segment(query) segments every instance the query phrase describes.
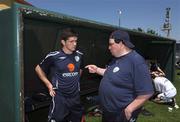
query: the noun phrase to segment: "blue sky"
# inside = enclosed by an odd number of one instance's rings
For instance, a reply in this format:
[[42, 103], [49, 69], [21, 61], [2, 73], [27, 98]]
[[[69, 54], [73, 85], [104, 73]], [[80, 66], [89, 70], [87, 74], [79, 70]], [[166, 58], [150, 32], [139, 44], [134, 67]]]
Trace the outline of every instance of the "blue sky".
[[157, 32], [162, 36], [166, 36], [166, 34], [160, 30], [165, 20], [165, 9], [168, 7], [172, 8], [171, 9], [171, 19], [170, 21], [172, 25], [172, 29], [171, 31], [170, 38], [177, 39], [175, 40], [180, 40], [180, 0], [27, 0], [25, 1], [29, 2], [35, 6], [40, 8], [65, 14], [96, 21], [119, 26], [118, 25], [119, 20], [118, 22], [119, 16], [118, 12], [119, 8], [122, 12], [120, 16], [121, 23], [121, 27], [124, 27], [130, 29], [137, 28], [139, 27], [146, 31], [149, 27]]

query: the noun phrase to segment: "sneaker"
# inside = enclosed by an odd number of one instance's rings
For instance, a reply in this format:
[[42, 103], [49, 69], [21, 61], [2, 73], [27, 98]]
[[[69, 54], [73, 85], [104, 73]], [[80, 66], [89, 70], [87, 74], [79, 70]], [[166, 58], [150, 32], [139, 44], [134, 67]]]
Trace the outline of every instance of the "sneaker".
[[175, 109], [179, 109], [179, 107], [176, 103], [174, 107]]
[[93, 113], [94, 113], [95, 118], [96, 117], [100, 117], [102, 115], [102, 111], [100, 109], [96, 108]]
[[143, 108], [140, 113], [145, 116], [154, 116], [154, 114], [144, 108]]
[[172, 107], [168, 107], [168, 111], [171, 112], [173, 111], [173, 108]]

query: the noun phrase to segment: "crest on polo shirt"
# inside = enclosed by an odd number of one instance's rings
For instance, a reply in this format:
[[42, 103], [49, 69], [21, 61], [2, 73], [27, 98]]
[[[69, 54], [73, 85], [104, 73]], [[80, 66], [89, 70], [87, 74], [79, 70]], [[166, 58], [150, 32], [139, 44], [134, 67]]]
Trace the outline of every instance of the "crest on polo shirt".
[[76, 56], [74, 57], [76, 62], [79, 62], [80, 58], [79, 56]]
[[119, 71], [121, 69], [119, 67], [115, 67], [113, 70], [113, 73], [115, 73]]

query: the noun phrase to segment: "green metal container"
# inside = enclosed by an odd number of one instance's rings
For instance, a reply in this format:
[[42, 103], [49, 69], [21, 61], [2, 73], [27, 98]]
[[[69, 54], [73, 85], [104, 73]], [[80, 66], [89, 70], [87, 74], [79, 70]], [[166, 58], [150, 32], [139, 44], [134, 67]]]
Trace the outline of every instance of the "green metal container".
[[[113, 30], [118, 29], [118, 27], [102, 23], [57, 13], [23, 5], [15, 3], [12, 8], [0, 11], [0, 53], [1, 57], [0, 62], [0, 103], [1, 107], [0, 112], [0, 122], [20, 122], [25, 121], [25, 114], [24, 103], [27, 96], [31, 97], [35, 93], [43, 91], [47, 91], [45, 87], [37, 77], [35, 73], [34, 68], [49, 51], [58, 50], [60, 44], [59, 35], [63, 28], [70, 27], [76, 30], [79, 34], [78, 43], [78, 47], [84, 54], [84, 65], [93, 63], [101, 67], [105, 67], [111, 57], [111, 56], [108, 50], [108, 39], [110, 34]], [[156, 60], [167, 75], [167, 77], [173, 82], [174, 68], [175, 40], [170, 39], [137, 32], [123, 28], [120, 28], [129, 32], [132, 41], [135, 45], [138, 52], [148, 60]], [[101, 77], [94, 74], [89, 74], [85, 69], [81, 81], [81, 96], [84, 97], [93, 94], [97, 91]], [[49, 103], [45, 101], [34, 105], [29, 117], [30, 121], [35, 115], [38, 119], [39, 113], [46, 115], [47, 113], [41, 112], [42, 108], [47, 109]]]

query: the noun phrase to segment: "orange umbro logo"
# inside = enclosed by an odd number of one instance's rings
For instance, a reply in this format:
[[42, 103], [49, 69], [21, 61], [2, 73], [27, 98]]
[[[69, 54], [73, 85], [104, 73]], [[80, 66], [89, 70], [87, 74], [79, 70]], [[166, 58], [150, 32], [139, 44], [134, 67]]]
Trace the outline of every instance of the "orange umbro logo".
[[71, 63], [70, 62], [67, 66], [69, 71], [72, 72], [74, 71], [75, 67], [75, 65]]

